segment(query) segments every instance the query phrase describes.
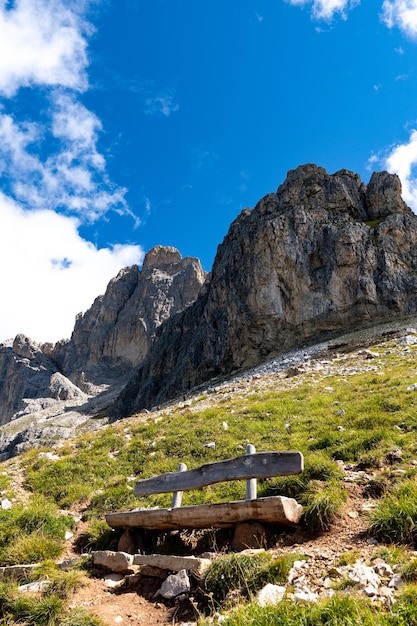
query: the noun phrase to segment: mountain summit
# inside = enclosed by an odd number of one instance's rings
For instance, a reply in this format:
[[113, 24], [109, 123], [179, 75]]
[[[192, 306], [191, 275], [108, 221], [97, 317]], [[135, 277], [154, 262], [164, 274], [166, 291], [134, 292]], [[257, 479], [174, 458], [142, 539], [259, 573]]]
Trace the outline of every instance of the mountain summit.
[[285, 181], [276, 191], [262, 198], [253, 210], [245, 209], [232, 224], [218, 251], [213, 267], [210, 283], [194, 304], [161, 325], [151, 350], [115, 405], [114, 415], [121, 416], [164, 402], [215, 376], [224, 376], [235, 370], [252, 366], [283, 351], [348, 330], [417, 312], [417, 218], [402, 199], [400, 178], [386, 172], [374, 173], [366, 186], [355, 173], [343, 169], [330, 176], [323, 168], [308, 163], [289, 172]]

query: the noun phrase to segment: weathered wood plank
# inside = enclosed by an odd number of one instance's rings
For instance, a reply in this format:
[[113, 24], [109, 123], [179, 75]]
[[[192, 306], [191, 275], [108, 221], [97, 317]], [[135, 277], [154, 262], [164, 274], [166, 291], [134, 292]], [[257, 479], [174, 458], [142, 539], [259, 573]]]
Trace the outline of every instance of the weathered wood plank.
[[296, 474], [303, 470], [303, 456], [301, 452], [295, 451], [285, 451], [281, 452], [268, 452], [246, 455], [214, 463], [207, 464], [195, 469], [182, 472], [171, 472], [136, 482], [134, 493], [139, 496], [144, 496], [156, 493], [165, 493], [198, 488], [219, 482], [228, 481]]
[[272, 496], [255, 500], [188, 506], [171, 509], [145, 509], [114, 513], [107, 513], [106, 518], [107, 524], [113, 528], [126, 528], [131, 527], [160, 530], [211, 528], [223, 528], [232, 527], [241, 522], [252, 520], [278, 525], [292, 525], [298, 523], [302, 512], [302, 507], [294, 499], [281, 496]]

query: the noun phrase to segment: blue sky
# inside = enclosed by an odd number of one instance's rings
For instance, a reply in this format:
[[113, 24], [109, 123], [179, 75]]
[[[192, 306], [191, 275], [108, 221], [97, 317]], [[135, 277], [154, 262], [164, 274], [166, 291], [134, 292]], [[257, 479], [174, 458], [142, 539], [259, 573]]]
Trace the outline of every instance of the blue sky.
[[0, 0], [0, 288], [2, 295], [0, 341], [22, 332], [39, 341], [53, 341], [70, 336], [76, 313], [86, 310], [122, 267], [142, 262], [144, 253], [156, 244], [176, 246], [183, 255], [198, 256], [207, 271], [232, 219], [282, 183], [288, 170], [307, 162], [317, 163], [332, 173], [343, 167], [358, 172], [366, 183], [373, 170], [387, 169], [400, 175], [405, 200], [417, 211], [417, 0], [105, 0]]

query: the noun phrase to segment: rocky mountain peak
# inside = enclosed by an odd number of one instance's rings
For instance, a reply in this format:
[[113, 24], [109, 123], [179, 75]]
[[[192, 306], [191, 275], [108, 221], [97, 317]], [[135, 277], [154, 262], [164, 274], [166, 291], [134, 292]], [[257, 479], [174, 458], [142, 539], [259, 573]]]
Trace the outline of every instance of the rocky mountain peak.
[[368, 186], [354, 173], [344, 169], [329, 175], [323, 167], [307, 164], [290, 171], [277, 191], [262, 198], [253, 210], [245, 209], [232, 224], [218, 251], [207, 290], [181, 315], [166, 321], [159, 329], [157, 339], [143, 364], [132, 379], [115, 407], [115, 415], [120, 416], [167, 400], [215, 376], [224, 376], [235, 370], [252, 366], [283, 351], [351, 329], [417, 312], [417, 218], [401, 198], [401, 185], [397, 176], [384, 172], [373, 174]]
[[40, 407], [45, 424], [53, 412], [63, 428], [76, 421], [74, 406], [82, 406], [77, 416], [109, 406], [124, 387], [113, 409], [113, 417], [122, 417], [187, 393], [192, 387], [258, 364], [288, 350], [335, 336], [344, 332], [417, 313], [417, 218], [402, 200], [399, 178], [386, 172], [374, 173], [366, 186], [357, 174], [344, 169], [332, 174], [312, 163], [291, 170], [276, 192], [269, 193], [252, 209], [245, 209], [233, 222], [217, 253], [209, 281], [197, 258], [182, 257], [176, 248], [157, 246], [148, 252], [141, 269], [135, 266], [122, 269], [88, 311], [77, 316], [71, 340], [39, 346], [23, 335], [0, 345], [0, 424], [21, 415], [33, 416]]
[[152, 248], [145, 256], [142, 267], [142, 271], [146, 271], [150, 268], [161, 268], [167, 266], [172, 266], [177, 267], [183, 260], [179, 251], [174, 247], [158, 245]]
[[23, 334], [18, 334], [13, 341], [12, 347], [17, 357], [32, 360], [41, 352], [38, 344]]
[[52, 344], [38, 344], [22, 334], [16, 336], [14, 340], [0, 344], [0, 425], [5, 424], [12, 419], [47, 409], [55, 416], [58, 410], [54, 403], [62, 404], [61, 411], [65, 410], [66, 403], [81, 405], [98, 394], [112, 394], [124, 384], [134, 368], [141, 363], [149, 348], [159, 325], [171, 315], [182, 310], [194, 302], [200, 291], [206, 276], [198, 259], [187, 257], [183, 259], [179, 251], [172, 247], [156, 246], [146, 255], [142, 270], [135, 266], [123, 268], [109, 283], [104, 295], [97, 297], [89, 310], [77, 316], [71, 339]]
[[279, 187], [276, 194], [276, 205], [275, 210], [283, 211], [297, 207], [314, 210], [320, 208], [328, 211], [347, 212], [354, 220], [369, 221], [383, 218], [393, 213], [411, 213], [411, 209], [406, 205], [401, 196], [401, 182], [397, 175], [386, 172], [374, 172], [368, 185], [363, 184], [359, 175], [345, 169], [340, 170], [330, 176], [324, 168], [311, 164], [306, 164], [288, 172], [286, 180]]

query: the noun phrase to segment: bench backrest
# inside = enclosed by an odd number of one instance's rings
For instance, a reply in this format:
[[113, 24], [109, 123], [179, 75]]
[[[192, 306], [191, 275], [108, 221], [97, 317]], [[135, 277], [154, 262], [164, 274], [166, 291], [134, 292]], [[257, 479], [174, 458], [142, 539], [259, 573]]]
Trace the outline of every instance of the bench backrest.
[[[135, 485], [134, 494], [140, 496], [144, 496], [156, 493], [166, 493], [170, 492], [179, 493], [184, 490], [200, 488], [214, 483], [246, 479], [247, 483], [246, 499], [256, 499], [256, 478], [264, 478], [289, 475], [300, 473], [303, 469], [303, 456], [301, 452], [295, 451], [271, 452], [256, 453], [253, 446], [247, 445], [247, 454], [228, 460], [206, 464], [196, 469], [187, 470], [185, 465], [181, 464], [178, 472], [170, 472], [157, 476], [139, 481]], [[179, 506], [178, 497], [173, 502], [173, 506]]]

